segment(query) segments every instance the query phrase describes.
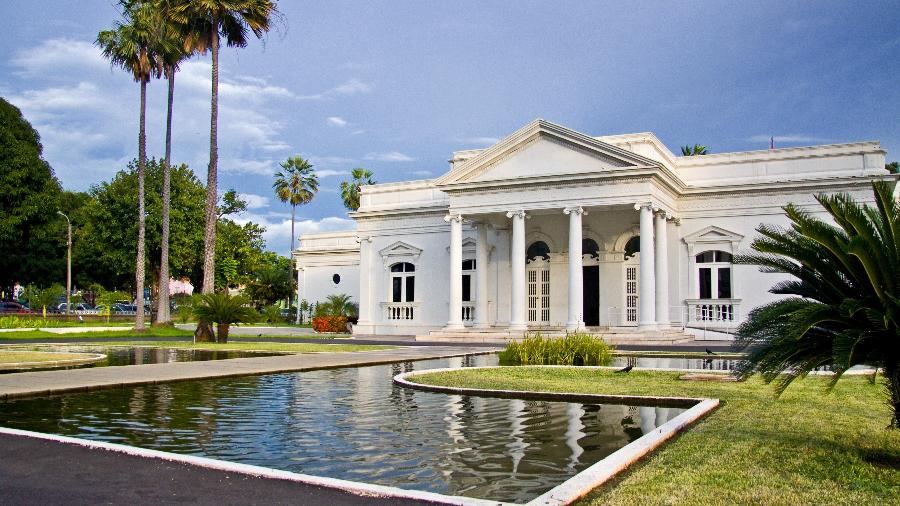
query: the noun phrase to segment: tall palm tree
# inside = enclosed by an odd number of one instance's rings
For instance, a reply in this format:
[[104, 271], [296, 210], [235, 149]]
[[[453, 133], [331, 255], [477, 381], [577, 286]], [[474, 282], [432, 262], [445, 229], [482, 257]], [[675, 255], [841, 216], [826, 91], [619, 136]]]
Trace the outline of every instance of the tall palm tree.
[[354, 168], [351, 173], [351, 181], [343, 181], [340, 185], [342, 199], [346, 208], [351, 211], [356, 211], [360, 206], [360, 187], [363, 185], [371, 185], [377, 183], [373, 179], [373, 172], [367, 169], [361, 168]]
[[138, 2], [132, 3], [123, 3], [125, 23], [117, 22], [115, 29], [99, 32], [95, 44], [101, 48], [103, 54], [111, 63], [131, 73], [134, 80], [140, 84], [140, 105], [138, 147], [138, 234], [135, 277], [136, 303], [135, 330], [145, 330], [143, 300], [145, 269], [145, 215], [144, 186], [146, 159], [146, 130], [145, 126], [146, 108], [146, 88], [150, 78], [159, 77], [159, 67], [157, 57], [153, 50], [153, 32], [151, 20], [151, 6]]
[[818, 367], [834, 366], [836, 382], [851, 366], [863, 364], [882, 368], [893, 417], [891, 424], [900, 428], [900, 275], [900, 207], [892, 194], [892, 185], [877, 181], [873, 186], [876, 207], [859, 204], [846, 194], [816, 196], [835, 224], [828, 223], [793, 205], [784, 208], [792, 226], [787, 229], [764, 225], [756, 230], [762, 235], [751, 244], [756, 253], [738, 257], [740, 263], [760, 265], [763, 271], [787, 273], [796, 278], [776, 284], [769, 292], [790, 296], [754, 309], [738, 330], [738, 343], [750, 352], [739, 372], [745, 377], [759, 371], [766, 381], [776, 381], [779, 393], [795, 379]]
[[155, 42], [160, 64], [168, 85], [165, 145], [165, 156], [163, 160], [163, 185], [162, 194], [160, 271], [157, 304], [157, 323], [166, 324], [171, 320], [169, 304], [169, 250], [171, 191], [170, 175], [172, 136], [172, 120], [174, 96], [175, 74], [179, 70], [180, 64], [192, 55], [192, 51], [184, 48], [185, 33], [182, 26], [172, 22], [169, 15], [174, 0], [156, 0], [154, 12]]
[[696, 144], [694, 146], [686, 145], [681, 147], [681, 151], [683, 156], [691, 156], [704, 155], [708, 154], [708, 147]]
[[217, 167], [218, 155], [217, 136], [219, 61], [220, 38], [224, 37], [228, 46], [246, 47], [250, 31], [259, 39], [269, 30], [272, 19], [278, 12], [273, 0], [174, 0], [166, 15], [174, 22], [185, 28], [184, 49], [190, 51], [211, 52], [212, 71], [211, 76], [210, 157], [208, 168], [204, 238], [204, 255], [202, 293], [212, 293], [214, 289], [214, 263], [217, 208]]
[[283, 202], [288, 202], [292, 207], [291, 222], [291, 252], [295, 246], [295, 211], [297, 206], [309, 203], [314, 197], [318, 190], [318, 181], [312, 165], [300, 155], [289, 158], [280, 164], [283, 170], [275, 173], [275, 181], [273, 188], [277, 197]]

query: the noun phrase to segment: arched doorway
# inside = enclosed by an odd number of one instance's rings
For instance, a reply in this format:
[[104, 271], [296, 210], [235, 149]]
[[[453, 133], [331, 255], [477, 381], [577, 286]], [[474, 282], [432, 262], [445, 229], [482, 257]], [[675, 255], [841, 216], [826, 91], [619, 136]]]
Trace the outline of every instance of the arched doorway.
[[625, 250], [623, 268], [623, 280], [624, 284], [623, 289], [624, 299], [623, 303], [624, 313], [622, 316], [622, 325], [629, 326], [637, 326], [639, 315], [639, 285], [640, 281], [639, 277], [640, 257], [640, 239], [637, 235], [628, 240], [625, 246]]
[[584, 322], [586, 326], [598, 326], [600, 321], [599, 314], [599, 246], [593, 239], [585, 238], [582, 242], [582, 259], [583, 309], [582, 313]]
[[548, 324], [550, 320], [550, 264], [549, 247], [544, 241], [536, 241], [529, 246], [526, 252], [527, 309], [528, 323], [537, 325]]

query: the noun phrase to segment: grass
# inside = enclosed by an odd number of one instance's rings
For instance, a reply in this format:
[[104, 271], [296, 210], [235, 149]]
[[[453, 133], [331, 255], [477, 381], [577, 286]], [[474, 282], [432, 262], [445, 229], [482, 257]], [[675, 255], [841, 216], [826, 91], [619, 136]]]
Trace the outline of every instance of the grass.
[[68, 353], [38, 352], [30, 351], [0, 351], [0, 364], [6, 364], [40, 362], [51, 362], [71, 360], [85, 357], [81, 355], [75, 355]]
[[119, 340], [100, 343], [79, 343], [78, 346], [138, 346], [210, 350], [231, 351], [264, 351], [301, 353], [324, 352], [346, 352], [394, 349], [397, 346], [375, 345], [337, 344], [300, 343], [243, 342], [231, 342], [223, 344], [215, 343], [196, 343], [181, 341], [151, 341], [129, 340]]
[[[55, 341], [64, 340], [90, 338], [108, 338], [115, 339], [130, 338], [135, 339], [151, 337], [193, 337], [193, 330], [186, 330], [170, 327], [149, 327], [144, 331], [125, 330], [76, 332], [61, 334], [43, 331], [31, 330], [14, 331], [0, 333], [0, 341], [6, 340], [51, 338]], [[237, 335], [230, 333], [229, 339], [286, 338], [294, 337], [303, 338], [349, 338], [348, 334], [330, 335], [305, 335], [291, 336], [271, 334], [243, 335]]]
[[466, 370], [415, 376], [415, 382], [476, 388], [591, 393], [679, 396], [717, 398], [723, 401], [720, 408], [609, 484], [593, 492], [579, 504], [900, 504], [900, 431], [886, 429], [891, 415], [881, 383], [871, 384], [867, 377], [845, 377], [828, 393], [829, 378], [812, 376], [795, 382], [779, 399], [774, 398], [773, 387], [754, 377], [743, 383], [678, 381], [679, 372], [632, 372], [626, 375], [580, 368], [550, 368], [510, 367], [500, 369]]

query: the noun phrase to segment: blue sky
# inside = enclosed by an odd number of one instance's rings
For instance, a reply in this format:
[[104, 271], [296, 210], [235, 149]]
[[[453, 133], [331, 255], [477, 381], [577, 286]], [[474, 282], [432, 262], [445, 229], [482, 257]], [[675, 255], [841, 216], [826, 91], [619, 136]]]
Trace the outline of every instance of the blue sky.
[[[243, 217], [266, 225], [269, 248], [284, 254], [289, 250], [289, 208], [274, 199], [270, 186], [278, 163], [294, 153], [310, 158], [320, 173], [321, 191], [311, 204], [298, 209], [299, 231], [339, 230], [350, 226], [336, 188], [352, 167], [369, 167], [382, 182], [434, 177], [446, 171], [451, 151], [484, 147], [539, 116], [593, 136], [652, 130], [675, 152], [681, 144], [702, 143], [714, 152], [765, 149], [771, 134], [779, 147], [879, 139], [892, 161], [900, 158], [900, 11], [895, 1], [873, 2], [607, 2], [467, 1], [304, 2], [281, 0], [283, 22], [263, 41], [252, 41], [248, 48], [222, 50], [220, 112], [220, 189], [234, 188], [246, 195], [253, 208]], [[20, 107], [42, 136], [48, 160], [67, 189], [82, 190], [111, 176], [136, 154], [138, 88], [123, 71], [112, 70], [91, 44], [98, 33], [118, 18], [114, 0], [52, 1], [4, 0], [0, 14], [5, 21], [0, 47], [0, 95]], [[209, 59], [197, 56], [176, 77], [174, 160], [188, 163], [204, 179], [208, 157]], [[148, 120], [149, 153], [160, 155], [163, 149], [165, 82], [150, 85]]]

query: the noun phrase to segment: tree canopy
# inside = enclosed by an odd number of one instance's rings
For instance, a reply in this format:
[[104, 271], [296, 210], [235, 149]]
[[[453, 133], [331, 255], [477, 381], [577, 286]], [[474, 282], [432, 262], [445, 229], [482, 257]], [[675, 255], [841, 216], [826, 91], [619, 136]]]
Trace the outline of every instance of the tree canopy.
[[59, 222], [64, 220], [55, 213], [60, 207], [61, 187], [51, 167], [42, 157], [42, 147], [39, 134], [22, 115], [20, 110], [0, 97], [0, 217], [0, 286], [9, 287], [15, 282], [45, 285], [64, 276], [65, 263], [64, 259], [65, 241], [64, 226]]

